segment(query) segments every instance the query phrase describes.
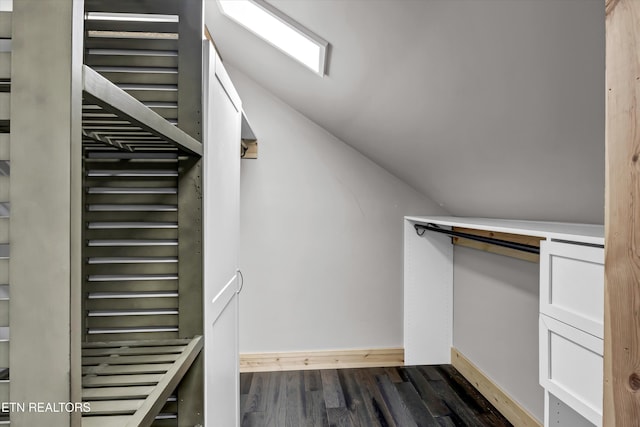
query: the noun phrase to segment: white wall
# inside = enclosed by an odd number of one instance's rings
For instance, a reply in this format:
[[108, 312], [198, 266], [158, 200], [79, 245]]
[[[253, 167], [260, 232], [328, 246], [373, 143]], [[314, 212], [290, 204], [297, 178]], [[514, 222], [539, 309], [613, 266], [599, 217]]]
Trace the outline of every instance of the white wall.
[[241, 231], [240, 264], [246, 282], [241, 294], [240, 353], [402, 347], [402, 242], [403, 216], [411, 214], [436, 214], [442, 211], [425, 197], [276, 98], [236, 69], [228, 68], [259, 141], [259, 160], [242, 160], [241, 183]]
[[454, 251], [454, 346], [530, 412], [541, 420], [543, 419], [543, 390], [538, 383], [538, 324], [539, 302], [539, 264], [463, 247], [455, 246]]

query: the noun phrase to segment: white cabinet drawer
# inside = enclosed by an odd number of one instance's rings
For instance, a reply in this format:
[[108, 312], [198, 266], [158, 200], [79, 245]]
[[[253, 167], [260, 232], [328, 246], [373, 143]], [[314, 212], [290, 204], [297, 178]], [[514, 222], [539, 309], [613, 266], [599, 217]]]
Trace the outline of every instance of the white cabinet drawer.
[[603, 339], [604, 299], [604, 252], [603, 248], [556, 242], [541, 241], [540, 262], [540, 312], [569, 324]]
[[552, 393], [578, 413], [597, 426], [602, 426], [603, 374], [603, 340], [554, 319], [540, 314], [540, 383], [548, 392]]

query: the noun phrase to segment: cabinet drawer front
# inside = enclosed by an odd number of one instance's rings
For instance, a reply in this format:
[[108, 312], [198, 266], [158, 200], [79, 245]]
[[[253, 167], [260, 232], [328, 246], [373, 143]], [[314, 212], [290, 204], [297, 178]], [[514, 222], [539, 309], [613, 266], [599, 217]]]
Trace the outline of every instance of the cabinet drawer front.
[[603, 339], [604, 299], [604, 248], [545, 241], [541, 243], [540, 264], [540, 312], [569, 324]]
[[603, 374], [603, 340], [598, 338], [544, 315], [540, 315], [540, 384], [584, 417], [597, 426], [602, 426]]

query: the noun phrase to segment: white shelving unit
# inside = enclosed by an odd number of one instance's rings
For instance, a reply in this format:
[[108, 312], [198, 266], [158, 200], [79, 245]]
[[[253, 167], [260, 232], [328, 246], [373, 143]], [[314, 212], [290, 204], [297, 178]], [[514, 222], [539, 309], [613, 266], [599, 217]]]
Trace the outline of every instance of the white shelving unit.
[[450, 363], [453, 338], [453, 272], [454, 254], [450, 236], [426, 231], [419, 236], [414, 226], [432, 224], [445, 229], [456, 227], [521, 235], [541, 238], [540, 265], [541, 300], [540, 311], [540, 383], [545, 389], [545, 426], [554, 425], [556, 419], [564, 419], [563, 426], [602, 425], [602, 370], [604, 286], [604, 227], [600, 225], [473, 218], [407, 216], [404, 225], [404, 331], [405, 363], [409, 365]]

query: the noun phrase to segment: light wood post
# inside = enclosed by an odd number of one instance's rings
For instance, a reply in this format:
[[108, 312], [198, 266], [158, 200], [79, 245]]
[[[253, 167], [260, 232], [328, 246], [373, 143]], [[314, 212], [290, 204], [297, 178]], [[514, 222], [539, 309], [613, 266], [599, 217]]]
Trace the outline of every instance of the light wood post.
[[606, 0], [606, 119], [605, 284], [604, 423], [604, 427], [623, 426], [637, 426], [640, 419], [640, 115], [638, 111], [640, 96], [640, 0]]

